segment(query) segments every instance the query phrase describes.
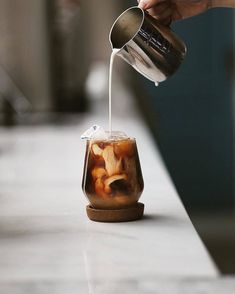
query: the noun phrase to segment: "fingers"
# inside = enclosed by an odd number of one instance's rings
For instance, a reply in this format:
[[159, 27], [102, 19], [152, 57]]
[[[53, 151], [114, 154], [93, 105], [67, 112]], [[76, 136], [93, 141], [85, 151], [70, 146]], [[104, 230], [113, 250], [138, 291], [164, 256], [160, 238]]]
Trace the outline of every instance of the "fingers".
[[165, 2], [161, 2], [163, 3], [160, 3], [154, 7], [150, 9], [149, 8], [149, 13], [160, 22], [163, 24], [167, 25], [171, 22], [172, 18], [173, 10], [171, 5], [168, 4], [170, 3]]
[[139, 7], [146, 7], [144, 8], [146, 11], [147, 9], [150, 14], [151, 15], [164, 25], [170, 25], [172, 21], [173, 9], [172, 3], [168, 0], [143, 0], [139, 0]]
[[168, 2], [164, 1], [165, 2], [161, 2], [157, 4], [151, 8], [150, 8], [147, 10], [151, 13], [150, 14], [155, 16], [157, 15], [160, 15], [166, 11], [169, 7], [170, 6]]
[[165, 2], [165, 0], [137, 0], [139, 4], [138, 6], [143, 9], [145, 9], [143, 10], [149, 9], [162, 2]]
[[159, 15], [154, 14], [154, 18], [155, 18], [162, 24], [167, 26], [170, 25], [173, 19], [172, 14], [172, 9], [170, 8], [166, 10], [165, 9], [164, 13], [163, 13]]

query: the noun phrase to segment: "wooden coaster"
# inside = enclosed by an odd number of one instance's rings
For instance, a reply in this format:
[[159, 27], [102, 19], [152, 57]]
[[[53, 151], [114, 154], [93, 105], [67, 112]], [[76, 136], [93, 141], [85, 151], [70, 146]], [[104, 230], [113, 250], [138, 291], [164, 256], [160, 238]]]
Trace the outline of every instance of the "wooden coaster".
[[144, 204], [139, 202], [134, 206], [133, 206], [126, 208], [115, 210], [109, 210], [95, 209], [89, 205], [88, 204], [86, 208], [87, 214], [90, 220], [100, 222], [119, 222], [132, 221], [137, 220], [142, 218], [144, 211]]

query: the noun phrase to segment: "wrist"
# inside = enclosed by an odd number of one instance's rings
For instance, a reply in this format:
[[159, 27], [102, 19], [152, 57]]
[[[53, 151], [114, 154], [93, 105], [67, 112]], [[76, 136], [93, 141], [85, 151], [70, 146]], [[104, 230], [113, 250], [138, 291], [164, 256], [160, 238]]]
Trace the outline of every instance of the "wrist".
[[235, 8], [235, 0], [209, 0], [209, 6], [207, 7], [211, 8], [222, 7]]

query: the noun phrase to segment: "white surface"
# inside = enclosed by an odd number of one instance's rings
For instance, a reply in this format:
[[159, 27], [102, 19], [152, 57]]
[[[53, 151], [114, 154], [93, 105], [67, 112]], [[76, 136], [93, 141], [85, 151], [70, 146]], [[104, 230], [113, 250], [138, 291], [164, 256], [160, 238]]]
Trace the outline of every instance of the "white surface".
[[183, 281], [216, 279], [218, 273], [205, 248], [192, 225], [164, 167], [151, 138], [142, 122], [134, 117], [123, 120], [114, 119], [113, 128], [118, 125], [120, 130], [124, 130], [130, 135], [136, 137], [145, 183], [145, 189], [140, 201], [145, 203], [145, 217], [140, 221], [110, 224], [92, 222], [86, 217], [85, 208], [87, 201], [81, 190], [81, 182], [85, 145], [80, 139], [80, 134], [94, 123], [103, 125], [103, 117], [86, 117], [74, 125], [64, 126], [19, 127], [14, 129], [0, 129], [0, 293], [122, 293], [156, 293], [161, 285], [176, 289]]

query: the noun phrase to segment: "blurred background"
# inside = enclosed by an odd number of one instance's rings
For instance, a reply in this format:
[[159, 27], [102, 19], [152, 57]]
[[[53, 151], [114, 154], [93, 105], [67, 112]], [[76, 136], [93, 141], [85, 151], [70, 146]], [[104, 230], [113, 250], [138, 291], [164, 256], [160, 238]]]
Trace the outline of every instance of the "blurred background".
[[[215, 9], [197, 17], [174, 24], [173, 28], [186, 43], [188, 50], [187, 56], [179, 71], [172, 77], [157, 88], [124, 63], [118, 62], [115, 69], [114, 93], [117, 87], [119, 97], [112, 102], [116, 115], [126, 117], [130, 108], [143, 116], [160, 150], [171, 177], [193, 223], [222, 273], [235, 273], [235, 265], [234, 162], [234, 89], [235, 85], [234, 70], [234, 52], [235, 36], [234, 11], [230, 9]], [[130, 5], [136, 5], [136, 1], [104, 0], [100, 1], [88, 0], [59, 0], [47, 1], [27, 0], [23, 1], [11, 0], [0, 0], [0, 125], [4, 132], [10, 132], [19, 125], [32, 127], [51, 123], [56, 124], [71, 123], [70, 117], [78, 119], [89, 113], [106, 114], [109, 58], [111, 50], [108, 38], [110, 27], [117, 16]], [[4, 152], [0, 152], [0, 157], [4, 157]]]

